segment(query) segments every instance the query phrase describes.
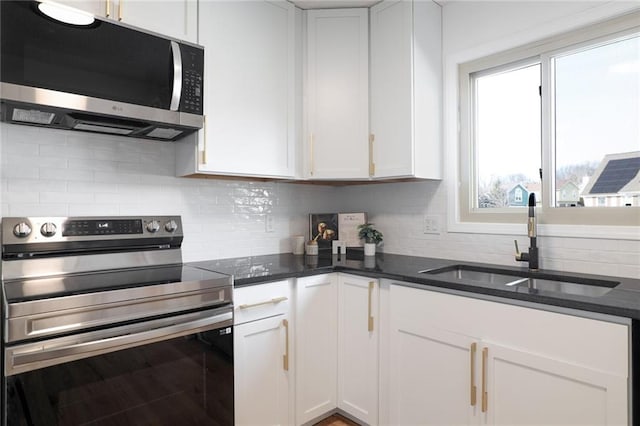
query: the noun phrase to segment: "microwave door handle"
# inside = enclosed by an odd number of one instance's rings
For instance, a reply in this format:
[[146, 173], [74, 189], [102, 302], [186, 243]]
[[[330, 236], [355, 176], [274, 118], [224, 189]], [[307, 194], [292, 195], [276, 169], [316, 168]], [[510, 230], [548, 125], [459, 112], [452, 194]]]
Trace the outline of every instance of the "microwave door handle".
[[171, 41], [171, 46], [173, 61], [173, 67], [174, 73], [172, 94], [170, 108], [171, 111], [177, 111], [179, 107], [182, 90], [182, 83], [183, 79], [182, 74], [182, 60], [181, 53], [179, 45], [175, 41]]

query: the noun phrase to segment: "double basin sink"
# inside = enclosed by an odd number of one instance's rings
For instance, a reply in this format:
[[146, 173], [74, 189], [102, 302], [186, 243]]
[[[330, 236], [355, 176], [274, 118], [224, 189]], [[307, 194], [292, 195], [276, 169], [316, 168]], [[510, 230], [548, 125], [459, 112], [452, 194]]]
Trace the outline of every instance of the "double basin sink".
[[524, 271], [520, 272], [508, 270], [469, 265], [459, 264], [436, 269], [419, 271], [419, 273], [427, 274], [453, 282], [468, 282], [482, 284], [494, 284], [514, 288], [518, 291], [537, 293], [541, 291], [583, 296], [590, 297], [601, 297], [619, 284], [620, 282], [569, 276], [556, 277], [541, 273]]

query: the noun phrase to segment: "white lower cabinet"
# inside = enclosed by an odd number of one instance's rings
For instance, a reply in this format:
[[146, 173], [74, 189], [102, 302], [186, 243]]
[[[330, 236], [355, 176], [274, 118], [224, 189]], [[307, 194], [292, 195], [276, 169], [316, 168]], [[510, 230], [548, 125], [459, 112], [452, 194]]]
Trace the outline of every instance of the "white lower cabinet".
[[409, 315], [398, 315], [396, 306], [394, 306], [390, 353], [389, 424], [402, 425], [417, 425], [421, 424], [438, 425], [465, 425], [475, 423], [473, 406], [477, 393], [471, 387], [473, 372], [470, 365], [474, 358], [472, 348], [477, 348], [476, 340], [467, 336], [446, 331], [421, 321]]
[[502, 345], [487, 343], [483, 344], [486, 362], [485, 372], [488, 392], [486, 413], [486, 423], [493, 425], [529, 425], [533, 424], [546, 425], [552, 424], [569, 425], [627, 425], [627, 377], [583, 365], [578, 362], [513, 349]]
[[235, 314], [234, 319], [235, 424], [251, 426], [264, 425], [289, 425], [294, 423], [293, 376], [293, 325], [289, 311], [290, 281], [280, 281], [241, 288], [234, 291]]
[[378, 419], [378, 337], [379, 332], [378, 299], [378, 280], [350, 275], [340, 273], [338, 277], [338, 408], [369, 425], [377, 425]]
[[385, 423], [396, 425], [490, 424], [495, 425], [579, 425], [626, 425], [628, 421], [628, 325], [621, 324], [400, 286], [391, 285], [389, 293], [389, 354], [385, 373], [390, 389], [386, 392]]
[[301, 425], [319, 417], [336, 408], [337, 404], [337, 317], [338, 311], [337, 274], [326, 274], [296, 279], [296, 288], [296, 424]]
[[371, 425], [378, 424], [378, 280], [339, 273], [301, 278], [296, 282], [296, 424], [301, 425], [318, 418], [338, 408], [362, 422]]
[[[362, 423], [370, 425], [626, 425], [632, 423], [629, 414], [629, 323], [619, 318], [600, 316], [596, 319], [457, 295], [341, 273], [332, 273], [239, 288], [234, 291], [235, 412], [237, 425], [261, 425], [308, 424], [338, 409]], [[295, 309], [290, 305], [295, 293]]]

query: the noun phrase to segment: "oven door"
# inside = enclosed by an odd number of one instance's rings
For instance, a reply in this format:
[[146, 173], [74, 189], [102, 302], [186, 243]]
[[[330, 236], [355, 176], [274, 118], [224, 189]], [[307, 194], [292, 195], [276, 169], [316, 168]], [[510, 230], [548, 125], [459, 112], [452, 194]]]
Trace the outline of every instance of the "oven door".
[[232, 314], [231, 308], [225, 307], [134, 324], [38, 342], [5, 347], [4, 355], [5, 367], [4, 384], [5, 398], [4, 423], [8, 425], [178, 425], [233, 425], [233, 355]]

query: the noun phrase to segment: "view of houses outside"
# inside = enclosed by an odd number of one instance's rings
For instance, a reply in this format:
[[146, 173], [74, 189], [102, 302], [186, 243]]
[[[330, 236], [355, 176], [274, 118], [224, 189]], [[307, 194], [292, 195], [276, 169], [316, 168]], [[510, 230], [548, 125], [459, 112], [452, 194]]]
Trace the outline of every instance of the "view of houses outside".
[[[555, 79], [555, 207], [605, 207], [640, 206], [640, 90], [640, 38], [636, 35], [588, 49], [569, 52], [554, 59]], [[535, 192], [540, 203], [541, 180], [538, 171], [541, 162], [540, 103], [537, 86], [541, 85], [539, 63], [530, 66], [481, 77], [477, 80], [477, 186], [478, 208], [518, 207], [527, 205], [529, 193]]]

